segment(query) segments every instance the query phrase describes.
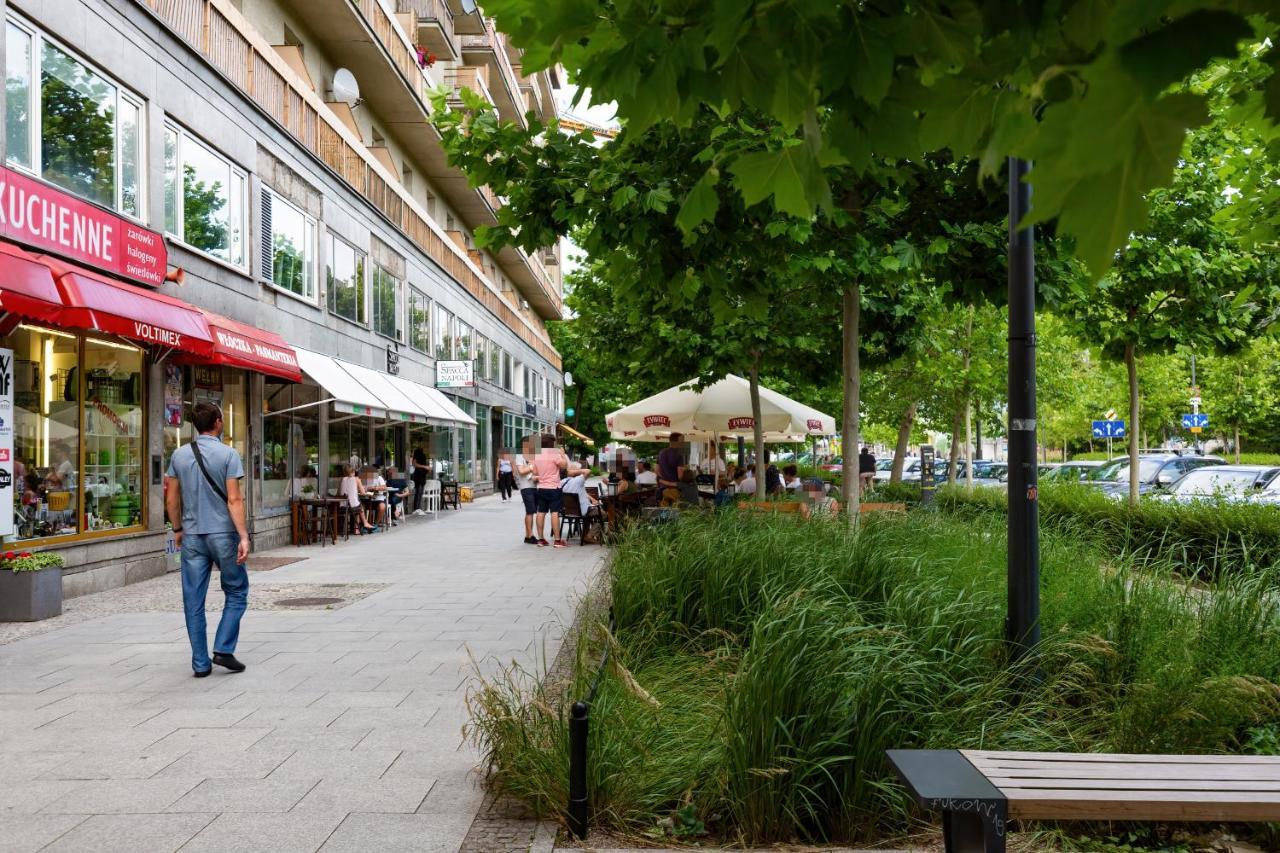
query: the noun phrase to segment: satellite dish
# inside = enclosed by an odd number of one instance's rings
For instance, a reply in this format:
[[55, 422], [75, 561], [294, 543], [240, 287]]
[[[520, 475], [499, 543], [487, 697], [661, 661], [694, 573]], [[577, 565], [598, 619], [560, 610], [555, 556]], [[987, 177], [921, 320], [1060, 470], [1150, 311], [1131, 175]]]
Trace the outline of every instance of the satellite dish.
[[347, 68], [340, 68], [335, 71], [332, 86], [332, 95], [334, 100], [347, 103], [352, 109], [361, 103], [360, 90], [355, 76]]
[[572, 373], [568, 372], [564, 372], [564, 379], [565, 387], [573, 387], [573, 378]]

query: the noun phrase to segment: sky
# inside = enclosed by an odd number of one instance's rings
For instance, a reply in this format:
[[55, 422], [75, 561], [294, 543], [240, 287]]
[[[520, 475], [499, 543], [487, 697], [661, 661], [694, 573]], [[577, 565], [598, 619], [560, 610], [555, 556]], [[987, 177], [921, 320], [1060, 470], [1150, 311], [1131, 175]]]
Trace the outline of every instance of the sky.
[[[577, 92], [577, 86], [567, 84], [556, 92], [557, 104], [561, 116], [568, 116], [603, 127], [612, 128], [619, 127], [616, 117], [616, 105], [613, 101], [599, 105], [590, 103], [590, 89], [586, 90], [586, 96], [583, 102], [573, 109], [569, 108]], [[567, 238], [563, 241], [562, 252], [564, 266], [563, 271], [566, 276], [580, 266], [577, 260], [582, 251]]]

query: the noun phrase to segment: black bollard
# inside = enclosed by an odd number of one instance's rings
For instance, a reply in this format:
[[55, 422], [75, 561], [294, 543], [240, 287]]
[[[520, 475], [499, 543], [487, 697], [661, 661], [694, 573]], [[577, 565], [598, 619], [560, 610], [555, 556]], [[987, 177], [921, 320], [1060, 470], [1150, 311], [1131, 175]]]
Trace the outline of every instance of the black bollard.
[[587, 836], [588, 819], [587, 768], [588, 706], [585, 702], [577, 702], [572, 705], [569, 723], [569, 745], [570, 753], [569, 776], [569, 796], [568, 811], [570, 832], [576, 839], [583, 839]]

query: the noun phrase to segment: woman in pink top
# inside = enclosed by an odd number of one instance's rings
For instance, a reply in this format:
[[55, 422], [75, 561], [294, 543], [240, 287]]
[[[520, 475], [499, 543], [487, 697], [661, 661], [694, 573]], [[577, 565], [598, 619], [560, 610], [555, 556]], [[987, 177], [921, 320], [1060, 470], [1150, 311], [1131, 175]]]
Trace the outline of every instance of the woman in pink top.
[[351, 465], [345, 465], [343, 471], [344, 475], [340, 483], [339, 494], [346, 499], [351, 515], [358, 519], [357, 535], [377, 529], [368, 522], [359, 498], [366, 493], [364, 485], [355, 475], [355, 470]]
[[[555, 447], [555, 436], [547, 434], [541, 438], [542, 451], [531, 463], [536, 486], [535, 501], [537, 515], [535, 521], [539, 547], [550, 544], [559, 548], [567, 547], [567, 543], [561, 539], [561, 522], [560, 518], [563, 502], [563, 494], [560, 489], [561, 478], [560, 473], [562, 467], [567, 467], [569, 461], [563, 451]], [[548, 512], [551, 517], [551, 525], [553, 541], [549, 543], [543, 536], [544, 520]]]

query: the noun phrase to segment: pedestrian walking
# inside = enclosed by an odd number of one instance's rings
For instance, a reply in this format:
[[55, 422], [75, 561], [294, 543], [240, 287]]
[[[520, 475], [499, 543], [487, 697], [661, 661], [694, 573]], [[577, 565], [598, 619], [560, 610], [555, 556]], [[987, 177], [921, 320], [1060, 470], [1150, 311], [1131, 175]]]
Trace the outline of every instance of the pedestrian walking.
[[426, 483], [429, 477], [429, 468], [425, 447], [420, 443], [413, 451], [411, 459], [411, 477], [414, 487], [413, 514], [419, 516], [426, 514], [421, 508], [422, 499], [425, 491]]
[[[568, 457], [561, 449], [557, 448], [554, 435], [543, 434], [541, 441], [542, 450], [532, 462], [532, 470], [536, 483], [536, 524], [537, 544], [543, 546], [552, 545], [557, 548], [567, 547], [567, 543], [561, 537], [561, 515], [563, 503], [563, 494], [560, 488], [562, 469], [567, 469], [569, 465]], [[545, 519], [549, 514], [552, 537], [550, 543], [543, 535]]]
[[514, 481], [522, 500], [525, 512], [524, 519], [525, 544], [538, 545], [540, 541], [533, 534], [533, 525], [536, 509], [536, 483], [533, 473], [532, 463], [535, 457], [534, 436], [531, 434], [524, 437], [521, 444], [522, 453], [514, 455]]
[[497, 481], [501, 497], [504, 502], [511, 498], [515, 486], [514, 469], [511, 452], [505, 447], [500, 452], [497, 464]]
[[[208, 677], [214, 663], [236, 673], [247, 667], [234, 657], [241, 619], [246, 608], [249, 583], [245, 562], [250, 548], [241, 483], [245, 473], [240, 455], [221, 441], [224, 425], [220, 407], [203, 401], [192, 408], [191, 421], [197, 434], [193, 441], [177, 450], [172, 456], [165, 480], [165, 505], [181, 555], [181, 580], [186, 627], [192, 651], [192, 667], [195, 678]], [[205, 605], [213, 564], [217, 563], [225, 602], [215, 636], [212, 661], [209, 657]]]

